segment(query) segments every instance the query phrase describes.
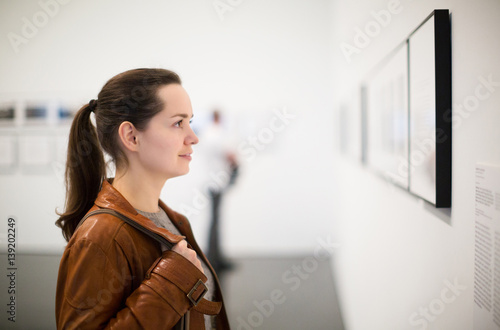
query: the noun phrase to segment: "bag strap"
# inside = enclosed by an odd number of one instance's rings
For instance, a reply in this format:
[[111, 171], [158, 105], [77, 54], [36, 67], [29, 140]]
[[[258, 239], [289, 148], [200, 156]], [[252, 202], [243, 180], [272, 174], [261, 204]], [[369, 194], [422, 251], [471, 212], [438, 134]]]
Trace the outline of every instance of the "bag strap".
[[75, 229], [75, 230], [82, 225], [85, 220], [89, 217], [98, 214], [109, 214], [117, 217], [134, 228], [157, 241], [162, 244], [166, 245], [171, 250], [174, 244], [173, 244], [165, 238], [160, 235], [153, 232], [143, 226], [120, 213], [114, 210], [110, 209], [97, 209], [85, 215], [81, 220]]

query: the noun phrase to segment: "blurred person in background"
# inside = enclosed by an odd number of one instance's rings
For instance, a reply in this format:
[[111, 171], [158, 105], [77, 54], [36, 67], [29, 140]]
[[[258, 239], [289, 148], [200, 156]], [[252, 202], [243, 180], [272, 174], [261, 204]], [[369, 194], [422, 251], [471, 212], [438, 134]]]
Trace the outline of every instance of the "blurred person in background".
[[236, 154], [232, 145], [231, 137], [222, 124], [221, 112], [217, 109], [212, 112], [212, 121], [202, 132], [200, 136], [202, 140], [200, 147], [202, 149], [205, 159], [207, 173], [206, 177], [208, 181], [207, 186], [211, 204], [209, 235], [209, 242], [207, 256], [216, 271], [221, 272], [231, 269], [233, 265], [224, 254], [221, 248], [220, 228], [221, 218], [221, 206], [224, 194], [229, 187], [235, 183], [239, 168]]
[[[189, 173], [192, 148], [199, 141], [190, 125], [193, 114], [190, 100], [177, 73], [162, 69], [137, 69], [124, 72], [110, 79], [103, 87], [96, 100], [92, 100], [77, 112], [70, 131], [66, 169], [66, 185], [67, 191], [65, 209], [56, 223], [62, 229], [63, 235], [68, 242], [61, 260], [58, 276], [56, 298], [56, 321], [58, 329], [99, 329], [103, 328], [142, 329], [229, 329], [228, 323], [219, 282], [216, 274], [195, 240], [188, 219], [171, 209], [158, 198], [167, 179]], [[103, 151], [110, 155], [116, 167], [116, 178], [107, 178]], [[90, 120], [94, 112], [96, 127]], [[95, 214], [96, 210], [109, 212]]]

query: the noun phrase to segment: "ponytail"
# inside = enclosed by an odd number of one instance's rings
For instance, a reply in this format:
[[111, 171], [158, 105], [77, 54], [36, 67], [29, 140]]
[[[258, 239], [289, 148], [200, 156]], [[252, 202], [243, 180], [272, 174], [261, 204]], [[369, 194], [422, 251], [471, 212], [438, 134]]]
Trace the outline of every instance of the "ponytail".
[[68, 242], [75, 230], [79, 222], [93, 205], [100, 189], [103, 181], [106, 177], [106, 168], [102, 151], [97, 137], [96, 130], [91, 121], [90, 116], [95, 107], [95, 100], [94, 104], [86, 105], [81, 108], [76, 114], [72, 124], [69, 136], [65, 176], [66, 194], [65, 211], [61, 214], [57, 214], [61, 217], [56, 221], [56, 225], [61, 228], [64, 237]]

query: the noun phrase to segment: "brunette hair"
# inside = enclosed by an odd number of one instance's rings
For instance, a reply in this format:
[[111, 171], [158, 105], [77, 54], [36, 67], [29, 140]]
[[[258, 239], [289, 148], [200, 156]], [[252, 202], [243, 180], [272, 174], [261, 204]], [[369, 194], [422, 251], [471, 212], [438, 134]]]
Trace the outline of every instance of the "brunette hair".
[[[106, 164], [104, 160], [103, 150], [109, 155], [117, 168], [128, 167], [128, 161], [119, 143], [118, 128], [122, 122], [129, 121], [139, 130], [145, 129], [151, 118], [162, 110], [163, 104], [157, 95], [158, 88], [170, 84], [182, 84], [178, 74], [164, 69], [134, 69], [119, 74], [110, 79], [103, 87], [98, 95], [98, 99], [91, 101], [78, 110], [72, 123], [69, 138], [65, 176], [66, 190], [65, 210], [56, 222], [57, 226], [61, 228], [64, 238], [69, 241], [79, 222], [92, 206], [106, 177]], [[91, 112], [95, 113], [95, 128], [91, 121]]]

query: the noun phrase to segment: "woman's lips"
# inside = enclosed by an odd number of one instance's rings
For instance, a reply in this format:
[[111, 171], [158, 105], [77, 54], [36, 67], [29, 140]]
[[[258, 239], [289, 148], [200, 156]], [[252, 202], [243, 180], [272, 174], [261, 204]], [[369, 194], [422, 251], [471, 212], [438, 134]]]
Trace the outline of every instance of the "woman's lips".
[[190, 161], [192, 159], [191, 154], [192, 153], [190, 153], [186, 154], [180, 155], [180, 157]]

